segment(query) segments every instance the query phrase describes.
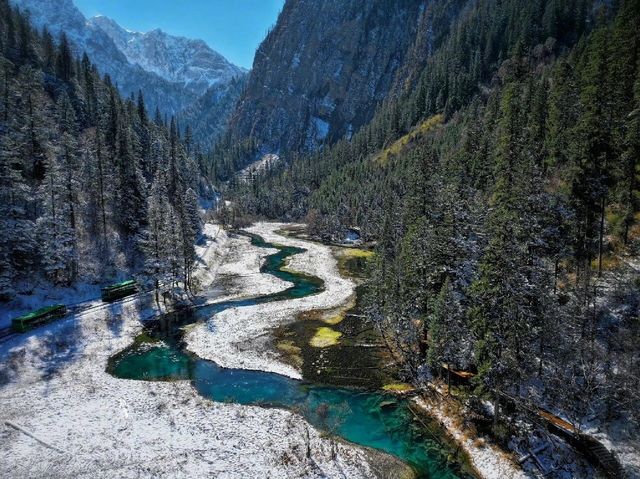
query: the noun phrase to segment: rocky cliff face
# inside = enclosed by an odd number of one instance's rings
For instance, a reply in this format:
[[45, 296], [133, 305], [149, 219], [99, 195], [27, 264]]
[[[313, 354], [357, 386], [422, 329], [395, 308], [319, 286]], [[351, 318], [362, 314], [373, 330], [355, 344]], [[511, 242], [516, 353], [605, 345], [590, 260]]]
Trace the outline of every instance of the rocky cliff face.
[[[245, 70], [232, 64], [202, 41], [171, 36], [159, 30], [144, 33], [127, 31], [112, 20], [100, 16], [88, 21], [76, 7], [72, 0], [10, 0], [16, 5], [30, 12], [32, 23], [39, 27], [45, 26], [55, 35], [65, 32], [78, 56], [86, 52], [102, 73], [109, 74], [124, 96], [142, 90], [148, 107], [152, 112], [157, 106], [163, 114], [173, 115], [190, 108], [209, 92], [210, 87], [228, 85], [234, 78], [247, 75]], [[226, 108], [226, 118], [208, 118], [221, 123], [211, 126], [212, 130], [219, 130], [226, 122], [229, 108]], [[235, 103], [238, 93], [236, 88], [220, 88], [236, 95], [233, 99], [224, 98], [225, 104]]]
[[307, 151], [349, 135], [371, 119], [376, 107], [388, 94], [394, 83], [396, 73], [403, 64], [407, 52], [414, 43], [418, 25], [427, 2], [422, 0], [288, 0], [275, 26], [257, 51], [247, 88], [230, 123], [231, 132], [237, 139], [253, 135], [261, 146], [262, 153], [278, 153], [284, 151]]

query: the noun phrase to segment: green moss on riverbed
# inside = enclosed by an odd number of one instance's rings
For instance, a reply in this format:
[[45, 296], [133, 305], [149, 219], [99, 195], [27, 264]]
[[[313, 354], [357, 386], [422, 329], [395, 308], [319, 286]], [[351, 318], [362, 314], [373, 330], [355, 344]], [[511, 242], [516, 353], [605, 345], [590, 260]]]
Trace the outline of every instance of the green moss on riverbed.
[[342, 333], [331, 328], [327, 327], [321, 327], [316, 330], [316, 332], [309, 342], [310, 346], [317, 348], [324, 348], [332, 346], [338, 345], [341, 337]]

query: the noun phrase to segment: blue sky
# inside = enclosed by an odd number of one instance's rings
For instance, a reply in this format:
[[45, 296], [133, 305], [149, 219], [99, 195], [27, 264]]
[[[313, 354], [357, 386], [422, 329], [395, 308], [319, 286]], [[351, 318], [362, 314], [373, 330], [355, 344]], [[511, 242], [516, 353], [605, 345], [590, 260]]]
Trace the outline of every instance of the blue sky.
[[74, 0], [76, 5], [87, 18], [100, 14], [113, 18], [122, 26], [131, 30], [144, 31], [159, 28], [170, 34], [202, 39], [232, 62], [246, 68], [251, 68], [256, 48], [264, 38], [269, 27], [275, 23], [278, 14], [284, 4], [284, 0], [191, 0], [187, 1], [169, 0]]

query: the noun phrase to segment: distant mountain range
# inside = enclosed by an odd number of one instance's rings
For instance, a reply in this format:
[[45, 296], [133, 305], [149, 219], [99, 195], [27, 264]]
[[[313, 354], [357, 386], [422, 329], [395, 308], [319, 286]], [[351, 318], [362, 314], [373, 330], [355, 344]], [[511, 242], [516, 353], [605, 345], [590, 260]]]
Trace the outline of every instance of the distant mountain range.
[[[193, 130], [218, 132], [222, 130], [237, 99], [238, 88], [227, 88], [231, 83], [241, 81], [248, 74], [246, 70], [233, 64], [208, 46], [204, 41], [172, 36], [158, 29], [146, 33], [130, 31], [122, 27], [113, 20], [103, 16], [87, 19], [74, 4], [72, 0], [11, 0], [13, 4], [30, 12], [32, 22], [35, 26], [48, 28], [55, 36], [65, 32], [78, 56], [85, 52], [104, 74], [108, 74], [117, 85], [122, 94], [127, 96], [142, 89], [149, 110], [153, 111], [157, 106], [164, 115], [176, 115], [184, 111], [190, 112], [197, 103], [202, 103], [205, 96], [207, 104], [211, 104], [212, 99], [218, 98], [223, 108], [218, 108], [216, 117], [206, 116], [206, 120], [216, 124], [192, 125]], [[229, 99], [225, 94], [212, 96], [209, 89], [237, 96]], [[212, 136], [198, 138], [202, 142], [213, 141]]]
[[152, 72], [170, 82], [181, 83], [188, 88], [204, 93], [210, 86], [221, 83], [227, 83], [232, 79], [245, 74], [246, 70], [231, 63], [219, 53], [211, 49], [204, 41], [172, 36], [158, 29], [145, 33], [129, 31], [123, 28], [113, 20], [104, 16], [97, 16], [89, 20], [89, 24], [100, 29], [109, 36], [131, 64], [138, 65], [148, 72]]

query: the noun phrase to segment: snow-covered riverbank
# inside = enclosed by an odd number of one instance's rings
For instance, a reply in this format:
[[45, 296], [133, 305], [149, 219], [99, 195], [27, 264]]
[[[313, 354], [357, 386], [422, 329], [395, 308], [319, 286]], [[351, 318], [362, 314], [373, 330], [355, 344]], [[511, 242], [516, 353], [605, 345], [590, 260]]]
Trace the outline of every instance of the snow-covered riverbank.
[[[0, 346], [0, 400], [1, 405], [0, 446], [3, 452], [0, 477], [212, 477], [221, 478], [256, 477], [373, 477], [372, 458], [378, 456], [362, 448], [340, 443], [335, 445], [297, 415], [286, 411], [211, 402], [200, 397], [187, 382], [169, 383], [117, 380], [105, 372], [108, 358], [129, 345], [142, 328], [141, 320], [157, 313], [151, 295], [143, 295], [134, 301], [111, 305], [63, 320], [10, 340]], [[221, 281], [232, 284], [231, 296], [242, 297], [285, 289], [287, 284], [258, 272], [261, 258], [271, 252], [250, 246], [245, 237], [231, 238], [221, 231], [212, 231], [207, 240], [216, 242], [200, 247], [199, 275], [203, 284]], [[351, 286], [342, 284], [321, 271], [321, 263], [329, 261], [328, 272], [336, 267], [328, 251], [319, 248], [292, 260], [292, 268], [322, 276], [333, 295], [313, 304], [332, 306], [350, 294]], [[229, 331], [227, 351], [238, 351], [240, 340], [269, 328], [273, 322], [258, 319], [248, 335]], [[251, 231], [265, 235], [265, 239], [281, 241], [271, 225], [259, 225]], [[6, 420], [18, 425], [43, 441], [65, 452], [60, 453], [7, 425]], [[256, 364], [277, 364], [262, 352]], [[296, 305], [277, 314], [293, 314], [300, 306]], [[245, 361], [250, 355], [248, 351], [239, 351]]]
[[[213, 275], [213, 281], [218, 284], [224, 285], [224, 296], [215, 298], [217, 302], [242, 297], [250, 297], [278, 292], [287, 288], [291, 285], [269, 274], [260, 273], [260, 268], [266, 256], [277, 253], [278, 249], [268, 248], [262, 248], [251, 245], [250, 239], [246, 236], [234, 235], [229, 236], [225, 234], [224, 245], [221, 252], [216, 254], [221, 258], [209, 271], [216, 271]], [[210, 285], [205, 282], [205, 286]]]
[[[295, 271], [316, 276], [323, 280], [325, 289], [322, 293], [293, 300], [269, 303], [246, 307], [230, 309], [214, 316], [208, 323], [195, 326], [185, 337], [189, 350], [203, 358], [212, 360], [224, 367], [260, 370], [277, 373], [300, 379], [302, 374], [292, 366], [283, 362], [273, 346], [270, 331], [277, 326], [295, 321], [297, 314], [303, 311], [328, 309], [346, 303], [353, 294], [355, 287], [354, 282], [340, 275], [336, 260], [328, 246], [284, 236], [276, 232], [286, 225], [274, 223], [259, 223], [246, 230], [261, 236], [269, 242], [306, 249], [304, 253], [293, 255], [288, 266]], [[244, 259], [233, 264], [234, 269], [251, 288], [258, 286], [261, 292], [273, 292], [285, 289], [288, 285], [274, 276], [258, 274], [260, 263], [246, 259], [255, 258], [257, 254], [264, 256], [265, 248], [255, 248], [246, 239], [245, 243], [231, 245], [231, 255], [238, 255]]]
[[496, 446], [469, 434], [469, 431], [464, 428], [462, 419], [453, 413], [459, 405], [455, 403], [449, 403], [443, 395], [439, 401], [416, 397], [412, 400], [417, 406], [429, 415], [436, 419], [463, 451], [469, 459], [469, 463], [477, 474], [484, 479], [528, 479], [529, 477], [523, 470], [510, 459], [506, 453]]

